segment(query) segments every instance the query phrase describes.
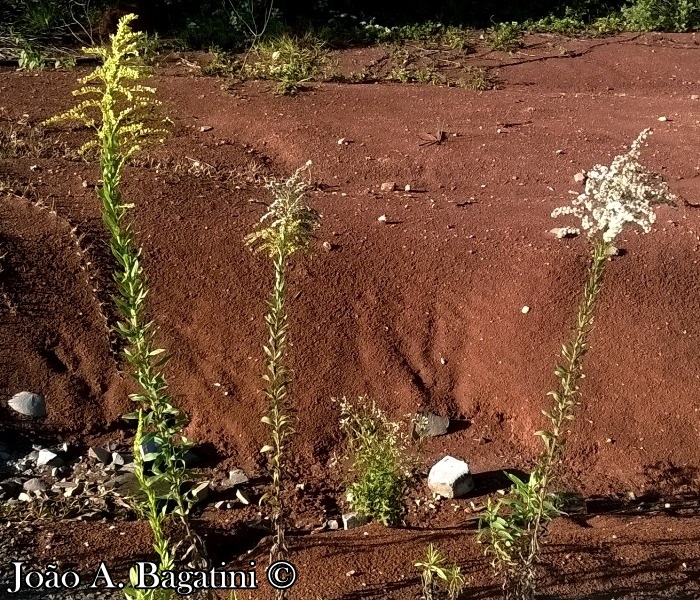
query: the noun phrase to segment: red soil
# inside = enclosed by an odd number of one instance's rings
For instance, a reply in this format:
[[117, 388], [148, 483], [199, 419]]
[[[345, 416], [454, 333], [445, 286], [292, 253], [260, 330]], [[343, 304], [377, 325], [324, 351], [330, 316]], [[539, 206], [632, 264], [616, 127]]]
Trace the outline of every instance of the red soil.
[[[428, 407], [458, 420], [456, 431], [428, 443], [425, 463], [449, 453], [468, 460], [475, 473], [529, 466], [539, 447], [531, 432], [539, 428], [557, 354], [572, 322], [587, 263], [586, 239], [556, 240], [547, 230], [573, 222], [550, 219], [551, 210], [569, 201], [575, 172], [609, 162], [646, 126], [655, 130], [641, 161], [664, 176], [683, 201], [678, 209], [660, 208], [657, 226], [649, 236], [628, 230], [617, 243], [626, 252], [609, 263], [587, 361], [582, 404], [571, 433], [566, 466], [570, 487], [586, 495], [697, 490], [700, 397], [696, 359], [700, 339], [699, 250], [700, 132], [697, 61], [700, 49], [694, 36], [650, 36], [600, 41], [561, 42], [581, 55], [547, 54], [535, 41], [516, 57], [482, 55], [480, 61], [501, 60], [499, 89], [483, 93], [431, 86], [318, 84], [294, 98], [273, 97], [265, 84], [248, 84], [226, 92], [218, 80], [179, 74], [156, 75], [154, 82], [175, 125], [173, 135], [152, 155], [191, 164], [187, 158], [242, 172], [254, 158], [270, 173], [286, 175], [311, 158], [319, 189], [309, 198], [324, 216], [315, 255], [295, 260], [290, 270], [291, 364], [295, 373], [293, 397], [300, 418], [293, 448], [294, 482], [306, 482], [307, 493], [294, 512], [302, 524], [324, 520], [314, 493], [340, 494], [343, 475], [331, 461], [341, 439], [333, 396], [369, 394], [394, 418]], [[244, 248], [242, 240], [260, 216], [263, 188], [162, 169], [129, 168], [124, 177], [125, 198], [137, 205], [134, 214], [151, 288], [150, 311], [160, 329], [159, 342], [174, 354], [167, 375], [176, 399], [191, 417], [190, 436], [209, 447], [218, 472], [235, 465], [262, 474], [258, 450], [266, 432], [259, 419], [265, 404], [259, 393], [265, 306], [271, 275], [267, 261]], [[111, 265], [93, 191], [98, 175], [95, 165], [56, 159], [0, 160], [0, 174], [33, 183], [38, 198], [57, 215], [10, 196], [0, 199], [0, 237], [3, 259], [0, 361], [6, 366], [0, 385], [5, 397], [24, 389], [45, 393], [50, 414], [40, 433], [86, 443], [116, 438], [128, 386], [110, 349], [105, 319], [114, 319], [109, 304]], [[698, 521], [670, 518], [620, 521], [606, 516], [587, 529], [561, 520], [552, 532], [548, 590], [560, 597], [650, 597], [699, 598]], [[433, 537], [474, 575], [479, 598], [488, 596], [489, 579], [479, 549], [458, 531], [386, 531], [372, 527], [369, 536], [353, 532], [299, 539], [295, 544], [305, 598], [408, 598], [417, 590], [413, 564]], [[15, 121], [26, 113], [33, 124], [69, 107], [77, 73], [5, 74], [0, 75], [0, 104]], [[429, 521], [437, 528], [452, 521], [452, 508], [443, 505]], [[422, 137], [441, 129], [449, 133], [445, 143], [421, 146]], [[412, 191], [380, 192], [385, 180]], [[70, 227], [82, 237], [78, 256]], [[78, 135], [63, 134], [73, 147]]]

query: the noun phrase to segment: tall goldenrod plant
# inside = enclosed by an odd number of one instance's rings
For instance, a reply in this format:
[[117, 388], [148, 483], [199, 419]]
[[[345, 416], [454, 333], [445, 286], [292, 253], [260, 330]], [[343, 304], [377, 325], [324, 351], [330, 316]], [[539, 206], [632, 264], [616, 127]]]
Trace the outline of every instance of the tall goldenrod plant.
[[[289, 259], [296, 251], [308, 249], [315, 229], [320, 225], [320, 214], [305, 203], [304, 199], [309, 187], [308, 174], [310, 161], [286, 180], [270, 179], [266, 185], [273, 197], [256, 231], [246, 236], [245, 242], [256, 250], [267, 253], [272, 261], [274, 269], [274, 284], [265, 318], [269, 337], [263, 349], [266, 359], [265, 371], [263, 375], [265, 395], [268, 401], [268, 409], [261, 421], [270, 427], [270, 441], [261, 450], [268, 458], [272, 484], [261, 500], [271, 506], [271, 521], [273, 532], [273, 541], [270, 553], [270, 563], [288, 558], [288, 550], [285, 539], [285, 532], [287, 525], [287, 513], [283, 498], [286, 451], [289, 438], [293, 433], [293, 411], [289, 400], [290, 372], [286, 364], [288, 327], [288, 320], [286, 308], [286, 267]], [[276, 590], [276, 598], [286, 598], [286, 590]]]
[[[141, 248], [136, 245], [133, 225], [127, 216], [133, 205], [124, 202], [120, 189], [122, 171], [129, 158], [140, 149], [143, 143], [161, 139], [166, 132], [162, 127], [149, 125], [149, 113], [161, 103], [154, 96], [156, 89], [139, 84], [144, 74], [136, 62], [145, 39], [144, 34], [131, 31], [130, 24], [137, 16], [130, 14], [120, 20], [116, 31], [106, 46], [83, 49], [86, 54], [98, 57], [102, 64], [91, 73], [79, 80], [81, 87], [72, 94], [85, 98], [69, 111], [50, 119], [45, 123], [78, 122], [94, 129], [97, 135], [80, 148], [81, 154], [95, 148], [99, 153], [102, 185], [95, 190], [101, 202], [103, 221], [110, 234], [110, 248], [117, 265], [113, 275], [117, 291], [114, 300], [122, 319], [113, 328], [125, 343], [123, 354], [139, 387], [139, 391], [129, 397], [138, 405], [139, 427], [137, 435], [139, 449], [135, 463], [136, 476], [147, 499], [142, 508], [146, 512], [159, 544], [168, 501], [172, 502], [189, 535], [188, 515], [190, 503], [182, 490], [186, 477], [184, 455], [192, 446], [182, 433], [187, 417], [173, 404], [162, 369], [167, 361], [163, 350], [154, 345], [155, 325], [145, 319], [145, 302], [148, 292], [146, 280], [141, 263]], [[153, 503], [154, 489], [164, 487], [168, 489], [164, 502]], [[151, 463], [149, 475], [146, 470], [145, 462]], [[163, 552], [156, 548], [163, 559]]]
[[571, 214], [579, 218], [592, 243], [590, 268], [570, 341], [562, 347], [561, 360], [555, 371], [559, 386], [548, 394], [552, 399], [552, 407], [542, 412], [548, 421], [548, 429], [536, 432], [543, 442], [543, 449], [527, 482], [508, 474], [513, 485], [508, 493], [494, 501], [489, 500], [485, 514], [481, 521], [480, 541], [488, 543], [487, 551], [493, 556], [493, 565], [504, 577], [503, 589], [506, 600], [532, 600], [536, 587], [536, 564], [541, 548], [541, 539], [551, 521], [561, 513], [561, 505], [555, 492], [558, 470], [564, 453], [568, 423], [574, 420], [576, 407], [580, 399], [579, 383], [584, 376], [582, 359], [588, 347], [587, 339], [593, 324], [595, 305], [600, 293], [605, 269], [613, 242], [628, 224], [636, 224], [648, 233], [656, 218], [653, 206], [663, 203], [673, 204], [675, 199], [664, 182], [649, 172], [638, 162], [642, 145], [652, 130], [646, 129], [638, 136], [627, 153], [615, 157], [610, 166], [596, 165], [587, 175], [585, 191], [572, 201], [572, 205], [556, 209], [551, 216]]

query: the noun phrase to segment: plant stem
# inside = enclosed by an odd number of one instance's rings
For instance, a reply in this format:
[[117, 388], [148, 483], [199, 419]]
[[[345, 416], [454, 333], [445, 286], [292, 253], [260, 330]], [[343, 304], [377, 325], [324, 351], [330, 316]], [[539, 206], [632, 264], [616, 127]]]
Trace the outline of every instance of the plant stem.
[[528, 523], [528, 532], [529, 548], [522, 565], [523, 570], [519, 575], [526, 580], [520, 582], [520, 589], [512, 598], [532, 598], [534, 594], [534, 563], [540, 549], [540, 538], [549, 520], [545, 515], [547, 501], [551, 494], [551, 487], [556, 477], [556, 468], [563, 454], [566, 432], [564, 428], [567, 422], [574, 419], [574, 412], [579, 394], [579, 383], [584, 376], [582, 369], [582, 359], [588, 347], [586, 338], [591, 329], [594, 318], [594, 311], [601, 287], [610, 245], [602, 240], [596, 240], [592, 249], [592, 260], [588, 273], [588, 277], [578, 310], [576, 323], [570, 341], [562, 350], [562, 362], [557, 368], [555, 373], [559, 380], [558, 390], [548, 393], [554, 400], [553, 410], [548, 415], [552, 424], [551, 430], [542, 435], [545, 445], [545, 451], [541, 454], [531, 480], [537, 482], [535, 499], [536, 511], [534, 520]]
[[[285, 365], [287, 324], [287, 317], [285, 308], [287, 245], [283, 232], [278, 242], [278, 248], [273, 258], [275, 281], [266, 321], [268, 325], [269, 335], [268, 343], [265, 348], [267, 358], [267, 372], [264, 378], [267, 383], [266, 394], [270, 403], [266, 422], [271, 426], [272, 448], [270, 455], [272, 478], [272, 491], [270, 499], [272, 507], [271, 523], [274, 537], [270, 552], [270, 563], [288, 558], [288, 550], [285, 538], [286, 520], [285, 505], [282, 497], [284, 465], [284, 454], [287, 438], [291, 433], [289, 407], [287, 402], [289, 381], [287, 369]], [[276, 590], [276, 598], [286, 598], [286, 590]]]

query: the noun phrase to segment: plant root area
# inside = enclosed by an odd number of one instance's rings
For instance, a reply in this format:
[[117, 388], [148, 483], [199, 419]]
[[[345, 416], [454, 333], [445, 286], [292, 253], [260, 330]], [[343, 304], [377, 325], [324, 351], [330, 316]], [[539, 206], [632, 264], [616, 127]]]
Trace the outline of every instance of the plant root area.
[[[503, 469], [529, 471], [540, 448], [538, 439], [559, 353], [573, 322], [590, 254], [585, 235], [558, 240], [549, 230], [577, 223], [549, 215], [584, 189], [573, 176], [623, 152], [643, 128], [654, 129], [640, 162], [667, 179], [679, 206], [659, 208], [657, 224], [647, 236], [630, 229], [615, 242], [621, 252], [609, 262], [585, 365], [581, 404], [571, 428], [563, 471], [565, 488], [586, 498], [587, 513], [556, 520], [546, 538], [540, 569], [542, 597], [574, 599], [700, 598], [700, 370], [700, 99], [700, 40], [694, 35], [628, 35], [600, 40], [560, 40], [534, 35], [518, 53], [480, 53], [480, 64], [498, 68], [498, 86], [488, 91], [415, 84], [312, 83], [296, 97], [274, 97], [265, 81], [232, 85], [174, 60], [156, 69], [152, 82], [173, 125], [164, 145], [146, 148], [124, 172], [123, 192], [132, 212], [149, 284], [149, 313], [158, 328], [158, 344], [173, 354], [166, 373], [176, 402], [191, 416], [187, 434], [197, 443], [198, 477], [216, 482], [238, 467], [251, 478], [246, 492], [251, 503], [216, 509], [219, 491], [194, 511], [193, 522], [216, 565], [244, 565], [256, 559], [262, 581], [269, 547], [264, 510], [256, 505], [268, 481], [259, 449], [267, 440], [261, 384], [266, 303], [273, 279], [269, 261], [244, 247], [243, 240], [264, 212], [264, 176], [285, 177], [310, 159], [314, 186], [308, 201], [324, 215], [311, 257], [294, 257], [289, 270], [290, 365], [294, 375], [291, 397], [298, 421], [288, 460], [291, 560], [300, 572], [291, 597], [308, 600], [415, 599], [421, 594], [415, 565], [431, 541], [468, 576], [464, 598], [497, 598], [501, 590], [475, 537], [478, 517], [489, 494], [504, 486]], [[74, 156], [89, 131], [40, 129], [41, 121], [72, 106], [77, 72], [0, 72], [0, 256], [0, 392], [0, 441], [16, 445], [68, 443], [75, 453], [110, 444], [128, 453], [134, 429], [122, 420], [133, 388], [110, 329], [114, 324], [112, 264], [94, 190], [100, 176], [97, 163]], [[451, 418], [449, 432], [426, 441], [404, 526], [390, 529], [373, 524], [349, 531], [330, 531], [322, 525], [348, 511], [344, 495], [347, 474], [336, 397], [370, 396], [395, 421], [425, 409]], [[8, 564], [24, 551], [38, 567], [52, 562], [90, 574], [103, 558], [122, 578], [132, 562], [154, 557], [148, 524], [133, 519], [64, 517], [49, 512], [45, 519], [2, 519], [0, 563]], [[447, 453], [470, 463], [477, 487], [468, 498], [434, 500], [426, 485], [426, 471]], [[47, 418], [31, 422], [10, 410], [4, 400], [25, 389], [46, 396]], [[376, 51], [344, 50], [342, 63], [357, 71]], [[273, 598], [271, 587], [263, 582], [259, 590], [239, 593], [238, 599]]]

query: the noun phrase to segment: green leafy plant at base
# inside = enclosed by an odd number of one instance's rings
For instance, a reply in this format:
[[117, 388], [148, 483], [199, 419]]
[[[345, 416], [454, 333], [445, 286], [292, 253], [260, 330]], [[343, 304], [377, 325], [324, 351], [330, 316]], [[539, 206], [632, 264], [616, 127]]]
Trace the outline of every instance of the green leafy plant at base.
[[645, 129], [634, 142], [628, 153], [615, 157], [610, 167], [597, 165], [587, 173], [585, 192], [572, 201], [572, 205], [556, 209], [551, 216], [573, 215], [581, 219], [581, 225], [592, 241], [591, 263], [570, 341], [562, 347], [561, 360], [555, 371], [559, 386], [548, 394], [552, 400], [552, 408], [542, 411], [548, 422], [548, 429], [536, 432], [544, 447], [527, 482], [511, 474], [506, 474], [513, 485], [508, 493], [494, 501], [490, 499], [480, 523], [479, 540], [487, 544], [487, 550], [493, 557], [492, 565], [504, 578], [503, 589], [506, 600], [531, 600], [535, 593], [537, 560], [541, 550], [541, 539], [553, 519], [561, 513], [559, 499], [554, 490], [564, 452], [568, 425], [575, 417], [575, 409], [580, 399], [579, 383], [584, 376], [582, 361], [588, 347], [587, 339], [592, 327], [596, 302], [600, 294], [605, 268], [615, 237], [630, 223], [635, 223], [647, 233], [655, 221], [654, 205], [673, 202], [674, 198], [664, 183], [643, 168], [638, 161], [642, 144], [651, 131]]
[[[159, 571], [172, 570], [175, 565], [174, 554], [169, 540], [163, 532], [163, 525], [167, 516], [166, 507], [160, 505], [153, 480], [145, 475], [144, 458], [142, 452], [142, 445], [144, 441], [144, 416], [143, 409], [138, 409], [138, 423], [133, 445], [134, 459], [134, 473], [144, 498], [134, 504], [139, 510], [140, 516], [148, 521], [154, 536], [154, 548], [159, 558]], [[134, 566], [129, 572], [131, 586], [124, 589], [125, 596], [131, 600], [168, 600], [174, 596], [173, 590], [165, 589], [147, 590], [135, 589], [138, 582], [138, 570]]]
[[[270, 179], [266, 183], [273, 197], [255, 232], [246, 236], [245, 242], [256, 250], [267, 253], [274, 266], [274, 285], [265, 319], [268, 331], [268, 339], [263, 349], [266, 359], [266, 368], [263, 378], [265, 385], [264, 393], [268, 401], [268, 409], [261, 421], [270, 427], [271, 439], [261, 450], [267, 457], [273, 484], [260, 501], [271, 506], [271, 521], [273, 532], [273, 541], [270, 553], [270, 563], [289, 558], [285, 537], [288, 517], [283, 499], [286, 453], [289, 439], [293, 432], [293, 411], [289, 400], [290, 372], [286, 365], [286, 357], [288, 349], [288, 321], [286, 309], [286, 268], [289, 258], [299, 250], [307, 250], [313, 238], [313, 232], [320, 224], [320, 214], [304, 202], [305, 194], [309, 190], [308, 173], [309, 162], [286, 180]], [[276, 598], [286, 598], [286, 590], [276, 590]]]
[[465, 579], [459, 566], [446, 564], [446, 559], [431, 543], [427, 549], [425, 558], [421, 561], [415, 563], [415, 567], [421, 571], [422, 595], [420, 600], [437, 600], [440, 588], [444, 588], [449, 600], [456, 600], [464, 589]]
[[346, 436], [351, 463], [353, 481], [348, 488], [347, 497], [352, 509], [360, 515], [373, 518], [387, 526], [399, 523], [404, 509], [403, 499], [408, 483], [408, 470], [405, 455], [405, 444], [400, 432], [400, 424], [390, 422], [374, 402], [362, 396], [357, 403], [353, 403], [344, 398], [339, 401], [341, 412], [341, 427]]
[[[168, 393], [163, 369], [168, 360], [163, 350], [154, 346], [156, 329], [153, 323], [146, 321], [144, 314], [148, 291], [141, 263], [141, 249], [136, 246], [134, 232], [128, 214], [133, 205], [124, 202], [120, 190], [121, 176], [124, 165], [146, 142], [161, 138], [166, 132], [162, 127], [146, 125], [149, 111], [159, 105], [153, 88], [141, 85], [142, 71], [135, 63], [141, 49], [143, 34], [132, 32], [129, 25], [137, 16], [128, 14], [119, 21], [117, 30], [106, 47], [83, 49], [86, 54], [98, 57], [103, 62], [93, 72], [79, 80], [81, 86], [73, 95], [87, 97], [66, 113], [47, 120], [47, 125], [67, 121], [81, 123], [96, 130], [96, 138], [87, 142], [79, 151], [83, 154], [93, 148], [99, 151], [102, 185], [96, 190], [101, 203], [103, 221], [110, 234], [110, 248], [117, 265], [113, 276], [117, 291], [114, 300], [122, 319], [113, 327], [125, 344], [123, 353], [140, 391], [129, 396], [139, 407], [137, 412], [126, 417], [138, 417], [140, 424], [139, 460], [135, 462], [136, 476], [148, 500], [143, 507], [152, 527], [166, 519], [168, 502], [176, 505], [172, 512], [179, 516], [189, 538], [194, 536], [189, 528], [187, 515], [192, 504], [182, 489], [188, 475], [185, 467], [184, 455], [192, 446], [182, 433], [187, 420], [186, 415], [174, 405]], [[151, 501], [151, 493], [157, 485], [168, 490], [158, 505]], [[154, 529], [157, 540], [163, 531]], [[144, 463], [149, 463], [150, 475], [145, 470]]]

